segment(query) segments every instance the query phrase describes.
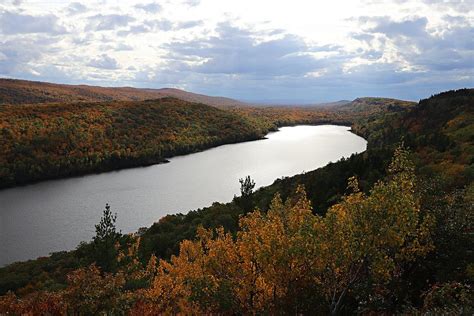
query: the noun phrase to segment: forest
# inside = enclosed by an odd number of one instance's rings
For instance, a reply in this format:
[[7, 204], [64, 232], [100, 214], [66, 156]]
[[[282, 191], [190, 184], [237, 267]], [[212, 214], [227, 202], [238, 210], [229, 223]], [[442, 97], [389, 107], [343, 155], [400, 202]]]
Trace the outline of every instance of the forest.
[[17, 105], [34, 104], [57, 103], [94, 102], [119, 101], [141, 101], [171, 97], [190, 102], [201, 103], [221, 108], [227, 108], [237, 106], [243, 106], [248, 105], [243, 102], [223, 97], [214, 97], [171, 88], [153, 89], [125, 87], [106, 87], [86, 85], [74, 85], [58, 84], [46, 82], [0, 78], [0, 105]]
[[172, 98], [163, 98], [149, 101], [128, 101], [65, 103], [15, 106], [11, 105], [0, 106], [0, 180], [0, 187], [12, 186], [50, 178], [56, 178], [129, 167], [147, 165], [166, 161], [167, 157], [194, 152], [218, 145], [262, 138], [267, 130], [258, 128], [242, 117], [232, 113], [202, 104], [188, 102]]
[[[414, 103], [389, 99], [358, 99], [349, 105], [328, 108], [310, 107], [256, 107], [246, 106], [226, 108], [218, 108], [200, 103], [191, 102], [169, 97], [162, 97], [158, 99], [139, 101], [93, 101], [23, 104], [0, 104], [0, 188], [15, 186], [42, 180], [66, 177], [166, 162], [166, 158], [178, 155], [190, 153], [224, 144], [260, 139], [267, 133], [281, 126], [300, 124], [323, 124], [328, 123], [349, 125], [364, 119], [410, 107]], [[13, 91], [23, 96], [24, 92], [20, 88], [7, 90]], [[27, 102], [29, 98], [18, 99]], [[130, 98], [137, 96], [131, 93]], [[59, 89], [56, 84], [52, 87]]]
[[[386, 107], [378, 105], [379, 99], [359, 99], [337, 111], [337, 119], [351, 123], [354, 131], [368, 140], [367, 151], [316, 170], [288, 178], [276, 180], [272, 185], [253, 191], [251, 179], [242, 182], [241, 196], [226, 204], [216, 203], [206, 208], [164, 217], [148, 229], [124, 236], [115, 230], [113, 210], [107, 205], [101, 222], [96, 225], [96, 235], [92, 241], [80, 244], [75, 251], [55, 253], [48, 257], [13, 264], [0, 269], [0, 313], [25, 314], [119, 314], [140, 315], [173, 314], [345, 314], [472, 315], [474, 303], [472, 284], [474, 277], [474, 183], [474, 89], [464, 89], [441, 93], [414, 104], [383, 100]], [[241, 119], [250, 127], [264, 131], [268, 126], [303, 121], [311, 115], [303, 111], [249, 109], [242, 110]]]

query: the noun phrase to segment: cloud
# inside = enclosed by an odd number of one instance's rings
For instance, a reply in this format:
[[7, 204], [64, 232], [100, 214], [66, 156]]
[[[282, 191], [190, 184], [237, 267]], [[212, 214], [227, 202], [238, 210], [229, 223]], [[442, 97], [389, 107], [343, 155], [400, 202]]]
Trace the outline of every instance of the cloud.
[[91, 67], [97, 68], [111, 70], [120, 68], [119, 67], [118, 62], [113, 58], [110, 57], [105, 54], [103, 54], [96, 59], [92, 59], [87, 65]]
[[139, 24], [131, 25], [128, 29], [117, 32], [117, 35], [122, 36], [126, 36], [136, 34], [153, 32], [160, 31], [170, 31], [175, 28], [174, 24], [169, 20], [165, 19], [158, 19], [156, 20], [145, 20]]
[[[471, 0], [421, 0], [428, 5], [433, 6], [437, 6], [442, 9], [451, 9], [455, 11], [464, 13], [468, 13], [474, 10], [474, 7]], [[408, 0], [403, 0], [406, 1], [410, 1]]]
[[[378, 35], [385, 36], [389, 42], [382, 42], [384, 45], [380, 47], [370, 47], [375, 51], [383, 52], [387, 48], [395, 49], [396, 53], [405, 63], [405, 65], [420, 71], [445, 71], [463, 69], [468, 70], [472, 70], [474, 63], [474, 30], [464, 19], [460, 18], [455, 19], [456, 23], [451, 23], [449, 28], [444, 28], [443, 33], [429, 33], [427, 30], [428, 18], [413, 18], [400, 21], [394, 21], [387, 17], [364, 17], [360, 19], [363, 32], [352, 37], [372, 46], [372, 41], [367, 41], [367, 39], [374, 38]], [[445, 17], [445, 21], [449, 22], [453, 17]], [[368, 28], [367, 25], [373, 25]]]
[[71, 2], [66, 9], [69, 15], [75, 15], [87, 12], [88, 11], [89, 11], [87, 7], [84, 5], [78, 2]]
[[184, 4], [192, 7], [197, 6], [201, 3], [201, 0], [184, 0], [183, 3]]
[[[312, 53], [317, 52], [319, 47], [310, 47], [300, 37], [293, 35], [285, 35], [278, 39], [257, 42], [252, 32], [224, 23], [216, 27], [217, 35], [206, 39], [200, 39], [184, 42], [174, 42], [167, 46], [170, 53], [169, 58], [175, 60], [198, 60], [203, 61], [195, 65], [182, 65], [183, 69], [188, 69], [201, 73], [230, 74], [250, 74], [263, 77], [289, 75], [302, 75], [327, 66], [326, 60], [313, 57]], [[319, 49], [326, 51], [331, 48], [325, 47]], [[335, 50], [336, 55], [341, 53]]]
[[[2, 75], [27, 77], [34, 73], [38, 73], [37, 69], [43, 62], [46, 57], [49, 56], [58, 54], [60, 50], [57, 37], [45, 36], [39, 36], [32, 38], [19, 38], [7, 40], [0, 40], [0, 68], [0, 74]], [[53, 63], [52, 58], [47, 63]]]
[[138, 24], [131, 25], [128, 29], [119, 31], [116, 33], [120, 36], [127, 36], [135, 34], [147, 33], [159, 31], [173, 31], [192, 28], [203, 25], [203, 21], [196, 20], [188, 21], [183, 21], [174, 23], [167, 19], [163, 19], [149, 20], [145, 20]]
[[393, 21], [388, 17], [382, 17], [380, 18], [376, 18], [368, 19], [376, 23], [376, 26], [367, 30], [370, 33], [382, 33], [389, 37], [400, 36], [406, 36], [410, 37], [419, 36], [426, 36], [426, 27], [429, 20], [425, 17], [417, 18], [400, 21]]
[[23, 40], [17, 39], [19, 40], [1, 42], [0, 48], [0, 52], [3, 57], [0, 61], [0, 73], [6, 75], [12, 75], [18, 72], [24, 72], [28, 67], [28, 63], [32, 61], [38, 60], [42, 55], [40, 52], [40, 47], [35, 46], [31, 41], [23, 39]]
[[203, 25], [203, 21], [196, 20], [194, 21], [189, 21], [179, 22], [175, 24], [173, 28], [176, 29], [187, 29], [192, 28], [194, 27]]
[[132, 51], [134, 50], [133, 46], [122, 43], [120, 43], [116, 45], [114, 49], [117, 51]]
[[53, 35], [63, 34], [66, 33], [65, 27], [59, 24], [59, 19], [55, 16], [51, 14], [34, 16], [29, 14], [17, 13], [9, 11], [0, 12], [0, 31], [4, 34], [14, 34], [37, 33], [47, 33]]
[[86, 28], [86, 30], [94, 30], [98, 31], [107, 30], [113, 30], [119, 27], [125, 27], [130, 23], [136, 20], [134, 17], [128, 15], [116, 14], [110, 14], [106, 15], [98, 14], [88, 18], [89, 23]]
[[161, 11], [162, 9], [161, 5], [155, 2], [150, 2], [152, 3], [144, 4], [139, 4], [135, 5], [135, 8], [143, 10], [150, 13], [157, 13]]
[[[281, 2], [262, 16], [246, 14], [249, 5], [256, 10], [264, 6], [259, 3], [243, 0], [230, 6], [213, 6], [213, 10], [199, 10], [200, 1], [192, 0], [169, 1], [149, 0], [138, 2], [99, 0], [102, 6], [96, 8], [83, 0], [59, 1], [24, 1], [20, 7], [13, 5], [13, 0], [0, 4], [0, 74], [14, 77], [65, 82], [85, 82], [94, 84], [127, 85], [152, 87], [173, 86], [207, 94], [217, 94], [252, 100], [269, 98], [317, 100], [349, 98], [362, 95], [374, 95], [413, 98], [445, 89], [474, 85], [474, 24], [471, 1], [453, 0], [362, 0], [363, 7], [347, 3], [347, 10], [339, 10], [329, 3], [323, 10], [304, 15], [305, 6], [299, 7], [290, 2]], [[360, 16], [359, 11], [371, 16]]]

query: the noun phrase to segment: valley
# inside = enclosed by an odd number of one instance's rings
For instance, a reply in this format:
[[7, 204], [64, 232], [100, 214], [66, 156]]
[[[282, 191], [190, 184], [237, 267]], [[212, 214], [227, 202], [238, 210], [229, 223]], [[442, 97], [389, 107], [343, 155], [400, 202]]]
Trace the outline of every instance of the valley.
[[[327, 108], [295, 107], [236, 107], [221, 109], [171, 98], [145, 101], [123, 101], [63, 104], [3, 105], [3, 124], [9, 121], [8, 130], [19, 127], [13, 135], [34, 139], [42, 133], [44, 142], [32, 141], [30, 146], [38, 146], [36, 150], [24, 151], [44, 156], [30, 157], [32, 166], [56, 152], [60, 160], [62, 146], [47, 150], [43, 149], [53, 134], [44, 127], [57, 120], [54, 130], [66, 130], [59, 117], [64, 115], [77, 126], [93, 126], [94, 122], [109, 122], [117, 134], [107, 134], [102, 123], [91, 129], [84, 129], [83, 134], [95, 129], [101, 131], [86, 138], [82, 148], [89, 148], [95, 139], [100, 141], [94, 151], [106, 154], [112, 147], [100, 148], [99, 144], [117, 141], [126, 148], [115, 159], [118, 168], [131, 166], [119, 162], [121, 157], [138, 157], [142, 143], [162, 149], [163, 143], [176, 146], [165, 155], [150, 155], [164, 159], [177, 154], [192, 152], [222, 144], [262, 138], [266, 133], [279, 127], [303, 124], [346, 124], [368, 141], [366, 151], [331, 162], [325, 167], [278, 179], [271, 184], [234, 197], [231, 202], [215, 202], [210, 206], [163, 217], [148, 228], [140, 229], [139, 234], [119, 234], [114, 237], [115, 250], [109, 254], [96, 251], [97, 241], [81, 243], [75, 250], [56, 252], [50, 256], [12, 264], [0, 269], [0, 292], [12, 290], [19, 296], [4, 296], [0, 303], [25, 308], [38, 308], [30, 298], [44, 290], [49, 296], [41, 296], [40, 300], [53, 299], [49, 304], [74, 304], [65, 295], [74, 288], [69, 278], [75, 273], [86, 273], [81, 278], [93, 277], [99, 282], [116, 282], [130, 268], [140, 272], [141, 277], [126, 273], [114, 299], [123, 300], [123, 295], [135, 297], [125, 310], [167, 310], [163, 304], [174, 304], [165, 297], [157, 303], [148, 300], [160, 289], [160, 283], [166, 275], [159, 272], [150, 276], [144, 272], [154, 259], [161, 258], [160, 268], [179, 266], [185, 255], [186, 247], [206, 242], [211, 252], [219, 244], [234, 247], [231, 241], [218, 234], [225, 231], [233, 236], [243, 236], [241, 232], [256, 210], [273, 215], [276, 207], [285, 207], [292, 215], [298, 205], [316, 219], [308, 217], [308, 221], [326, 221], [345, 208], [368, 205], [368, 214], [389, 199], [388, 210], [401, 203], [407, 203], [406, 216], [415, 216], [417, 225], [410, 234], [416, 234], [421, 252], [414, 252], [415, 259], [390, 258], [402, 266], [408, 263], [417, 267], [417, 272], [388, 277], [389, 286], [383, 288], [391, 295], [397, 295], [415, 303], [421, 291], [436, 291], [426, 286], [426, 276], [429, 284], [442, 283], [447, 287], [470, 278], [472, 236], [473, 166], [473, 111], [474, 89], [465, 89], [442, 93], [415, 103], [382, 98], [359, 98], [350, 103]], [[62, 132], [50, 143], [63, 144], [78, 134], [76, 130], [69, 134]], [[194, 307], [207, 311], [223, 311], [222, 307], [212, 307], [197, 300]], [[364, 273], [357, 285], [370, 293], [370, 286]], [[197, 134], [186, 134], [190, 126], [202, 126]], [[278, 218], [263, 217], [261, 224], [265, 227]], [[38, 128], [35, 133], [26, 134], [25, 123]], [[186, 284], [176, 283], [186, 293], [201, 290], [187, 288]], [[376, 245], [368, 254], [376, 256], [383, 250]], [[346, 300], [349, 307], [353, 303], [355, 292], [351, 292]], [[128, 250], [129, 261], [115, 261]], [[311, 309], [323, 308], [318, 302], [309, 300]], [[294, 232], [284, 229], [282, 238], [290, 238]], [[410, 291], [401, 290], [406, 282], [413, 284]], [[384, 190], [403, 189], [405, 185], [411, 190], [401, 192]], [[104, 273], [104, 277], [95, 270], [94, 261]], [[150, 143], [133, 142], [136, 136]], [[326, 260], [301, 256], [300, 260]], [[319, 271], [307, 271], [303, 275], [314, 273], [320, 279]], [[362, 267], [369, 267], [372, 263], [364, 259]], [[244, 231], [251, 233], [259, 228], [253, 226]], [[327, 243], [333, 248], [338, 247], [333, 239]], [[89, 115], [79, 117], [76, 108]], [[357, 176], [357, 188], [349, 181]], [[84, 174], [101, 169], [84, 169]], [[121, 211], [121, 205], [112, 204], [114, 209]], [[286, 203], [279, 206], [276, 196]], [[236, 305], [236, 312], [246, 305]], [[87, 157], [90, 152], [78, 150]], [[202, 273], [214, 274], [212, 269]], [[15, 144], [13, 137], [7, 144]], [[201, 260], [209, 260], [206, 253]], [[292, 299], [283, 295], [280, 299]], [[397, 172], [404, 176], [398, 179]], [[75, 173], [64, 173], [61, 177]], [[327, 264], [334, 264], [333, 258]]]

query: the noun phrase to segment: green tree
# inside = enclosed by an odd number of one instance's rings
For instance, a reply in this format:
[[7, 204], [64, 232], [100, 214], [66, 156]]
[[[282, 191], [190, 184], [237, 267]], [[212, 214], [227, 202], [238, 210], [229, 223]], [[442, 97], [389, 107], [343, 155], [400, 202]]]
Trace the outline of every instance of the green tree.
[[254, 179], [253, 181], [249, 175], [244, 179], [239, 179], [239, 181], [241, 185], [240, 192], [241, 190], [241, 196], [245, 198], [246, 197], [250, 196], [253, 192], [254, 187], [255, 189], [255, 184]]
[[244, 180], [242, 177], [239, 181], [241, 186], [240, 188], [241, 196], [237, 199], [235, 200], [240, 207], [246, 212], [252, 211], [254, 206], [253, 203], [252, 198], [251, 196], [255, 187], [255, 183], [251, 178], [250, 176], [246, 176]]
[[118, 252], [115, 245], [120, 241], [121, 233], [116, 231], [116, 221], [117, 215], [111, 212], [109, 204], [106, 204], [105, 208], [99, 224], [95, 225], [96, 234], [93, 238], [94, 259], [97, 265], [101, 267], [103, 271], [113, 271], [116, 267], [116, 260]]

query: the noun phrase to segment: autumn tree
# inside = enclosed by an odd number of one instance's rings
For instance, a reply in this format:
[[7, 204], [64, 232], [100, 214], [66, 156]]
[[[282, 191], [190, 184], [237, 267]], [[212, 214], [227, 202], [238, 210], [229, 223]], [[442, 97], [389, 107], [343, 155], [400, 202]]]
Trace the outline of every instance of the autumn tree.
[[324, 220], [325, 228], [322, 232], [321, 242], [327, 245], [321, 255], [326, 258], [326, 266], [320, 280], [321, 284], [330, 307], [331, 314], [339, 314], [349, 293], [356, 288], [360, 297], [365, 293], [367, 299], [374, 299], [373, 293], [381, 293], [384, 285], [401, 273], [404, 264], [426, 254], [433, 249], [430, 235], [433, 224], [432, 218], [427, 215], [423, 218], [420, 213], [419, 202], [415, 193], [415, 183], [414, 166], [410, 160], [408, 151], [401, 145], [395, 152], [394, 156], [389, 168], [389, 180], [385, 182], [378, 182], [367, 195], [359, 191], [356, 177], [350, 180], [349, 185], [353, 192], [329, 210]]
[[122, 314], [126, 306], [126, 299], [122, 292], [124, 284], [124, 276], [120, 272], [115, 275], [109, 274], [102, 274], [97, 266], [92, 265], [88, 267], [76, 270], [68, 275], [68, 286], [64, 291], [62, 297], [68, 309], [68, 314], [86, 315], [111, 314]]
[[349, 186], [353, 192], [331, 208], [324, 218], [314, 214], [302, 186], [284, 204], [279, 195], [275, 196], [267, 213], [256, 210], [240, 219], [240, 229], [235, 239], [221, 229], [215, 231], [200, 229], [196, 241], [185, 241], [181, 244], [180, 253], [169, 261], [160, 261], [156, 278], [146, 296], [149, 300], [149, 307], [157, 312], [172, 313], [186, 312], [219, 313], [275, 313], [279, 311], [294, 313], [312, 312], [340, 314], [349, 297], [359, 305], [383, 294], [384, 286], [391, 280], [398, 277], [406, 264], [427, 254], [433, 248], [430, 236], [432, 220], [428, 215], [421, 216], [416, 195], [414, 169], [404, 148], [400, 147], [396, 151], [389, 169], [390, 174], [387, 181], [377, 183], [367, 195], [359, 191], [356, 178], [350, 179]]

